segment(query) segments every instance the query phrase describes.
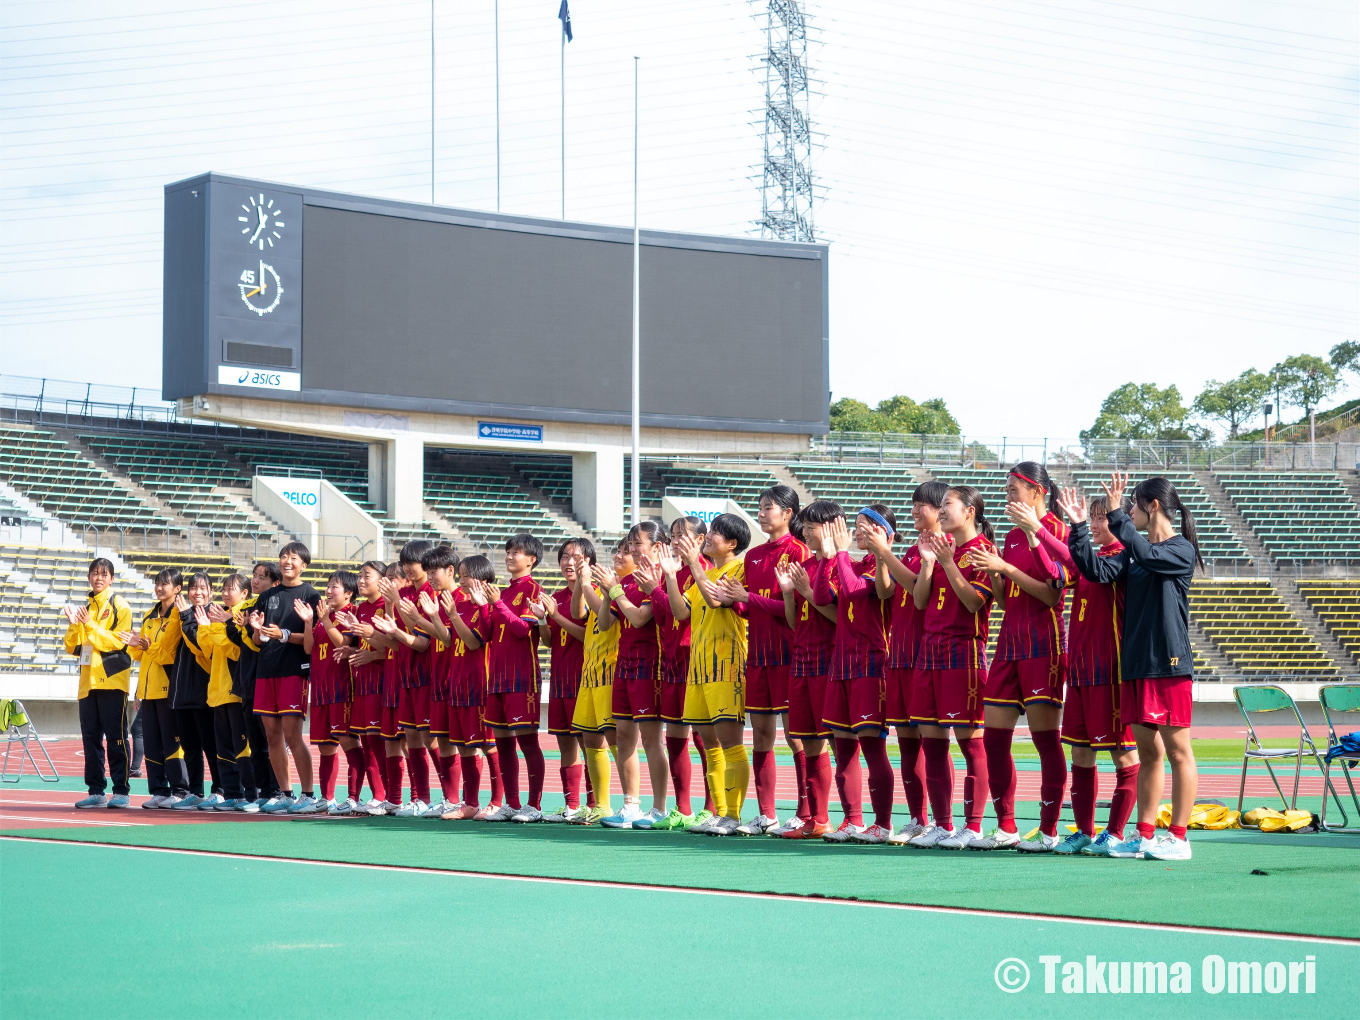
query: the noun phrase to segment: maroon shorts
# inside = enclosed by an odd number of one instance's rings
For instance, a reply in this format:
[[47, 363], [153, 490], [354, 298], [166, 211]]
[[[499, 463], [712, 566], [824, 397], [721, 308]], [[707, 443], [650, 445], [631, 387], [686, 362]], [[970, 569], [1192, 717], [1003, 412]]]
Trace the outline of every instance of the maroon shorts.
[[984, 720], [983, 697], [987, 674], [985, 669], [964, 667], [947, 669], [917, 669], [913, 671], [910, 706], [912, 722], [949, 727], [980, 727]]
[[430, 729], [430, 685], [419, 687], [401, 689], [398, 710], [398, 722], [403, 729]]
[[513, 730], [539, 729], [539, 704], [536, 692], [488, 693], [484, 713], [485, 722], [491, 726]]
[[753, 714], [774, 714], [787, 712], [789, 708], [789, 665], [750, 665], [746, 671], [746, 712]]
[[656, 675], [639, 678], [623, 679], [616, 674], [612, 689], [612, 714], [615, 720], [623, 719], [638, 722], [660, 720], [660, 711], [661, 681]]
[[1018, 708], [1022, 713], [1029, 704], [1047, 704], [1059, 707], [1063, 706], [1066, 669], [1066, 653], [1054, 659], [1045, 657], [1015, 660], [998, 660], [993, 662], [987, 676], [983, 699], [984, 704]]
[[448, 708], [450, 729], [449, 738], [455, 745], [474, 748], [494, 746], [494, 739], [484, 717], [484, 706], [475, 705], [467, 706], [458, 706], [450, 704]]
[[563, 735], [576, 732], [572, 727], [572, 722], [575, 710], [576, 695], [558, 697], [550, 697], [548, 704], [548, 731], [553, 734]]
[[887, 735], [886, 712], [886, 682], [884, 678], [870, 676], [844, 680], [828, 680], [823, 699], [822, 727], [852, 732], [869, 736], [883, 736]]
[[1067, 689], [1062, 718], [1061, 741], [1070, 745], [1089, 747], [1096, 750], [1127, 750], [1136, 746], [1129, 726], [1123, 721], [1122, 693], [1117, 683], [1086, 686], [1071, 685]]
[[350, 705], [350, 731], [352, 735], [377, 734], [381, 731], [382, 717], [381, 697], [378, 693], [370, 694], [355, 694]]
[[405, 735], [400, 722], [398, 707], [383, 706], [381, 710], [380, 735], [386, 740], [399, 740]]
[[429, 705], [429, 731], [432, 736], [449, 737], [449, 705], [448, 701], [431, 699]]
[[791, 675], [789, 681], [789, 701], [787, 725], [787, 736], [801, 738], [825, 738], [831, 735], [830, 729], [822, 724], [823, 711], [828, 680], [825, 675], [806, 677]]
[[660, 690], [659, 707], [660, 717], [666, 722], [679, 724], [683, 723], [686, 686], [685, 682], [675, 683], [663, 681]]
[[1184, 677], [1126, 680], [1121, 685], [1121, 717], [1127, 724], [1139, 724], [1155, 728], [1162, 726], [1183, 727], [1192, 725], [1193, 705], [1193, 679], [1188, 676]]
[[343, 702], [334, 704], [313, 704], [310, 708], [310, 742], [317, 745], [338, 743], [339, 737], [349, 735], [349, 704]]
[[910, 708], [911, 680], [914, 671], [909, 668], [890, 668], [885, 669], [886, 691], [885, 721], [890, 726], [898, 727], [911, 725]]
[[305, 716], [307, 712], [307, 681], [300, 676], [288, 676], [271, 678], [257, 678], [253, 706], [254, 714], [273, 716]]

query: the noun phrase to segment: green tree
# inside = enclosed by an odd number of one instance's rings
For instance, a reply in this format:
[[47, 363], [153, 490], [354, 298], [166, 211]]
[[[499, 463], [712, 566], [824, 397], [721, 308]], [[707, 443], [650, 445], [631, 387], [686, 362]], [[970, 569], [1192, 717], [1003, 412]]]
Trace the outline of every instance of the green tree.
[[1278, 376], [1281, 397], [1294, 406], [1301, 408], [1306, 416], [1310, 415], [1341, 386], [1341, 381], [1336, 368], [1326, 360], [1314, 355], [1303, 354], [1289, 357], [1275, 367]]
[[1225, 381], [1209, 380], [1202, 391], [1194, 400], [1193, 409], [1199, 416], [1223, 422], [1229, 427], [1229, 439], [1237, 439], [1242, 424], [1261, 412], [1263, 400], [1270, 391], [1272, 383], [1269, 377], [1252, 368], [1241, 373], [1237, 378]]
[[1334, 346], [1329, 352], [1330, 363], [1338, 374], [1349, 371], [1360, 375], [1360, 342], [1348, 340]]
[[875, 411], [863, 402], [852, 398], [843, 398], [830, 404], [830, 428], [834, 431], [844, 431], [867, 432], [884, 431], [879, 418]]
[[918, 434], [958, 435], [961, 430], [959, 424], [949, 411], [942, 398], [933, 398], [918, 404], [908, 396], [898, 395], [880, 402], [875, 409], [863, 402], [852, 398], [843, 398], [830, 404], [830, 426], [833, 431], [886, 432]]
[[1092, 427], [1079, 433], [1083, 443], [1098, 439], [1152, 439], [1166, 441], [1182, 441], [1203, 438], [1204, 432], [1187, 426], [1189, 411], [1183, 404], [1178, 388], [1174, 385], [1162, 389], [1151, 383], [1137, 384], [1130, 382], [1115, 389], [1103, 401], [1099, 415]]

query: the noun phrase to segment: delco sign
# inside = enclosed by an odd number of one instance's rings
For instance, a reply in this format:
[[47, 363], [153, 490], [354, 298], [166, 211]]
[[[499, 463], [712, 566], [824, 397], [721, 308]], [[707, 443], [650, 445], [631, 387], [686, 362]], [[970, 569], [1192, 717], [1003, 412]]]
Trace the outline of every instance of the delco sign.
[[308, 519], [317, 520], [320, 515], [320, 496], [321, 484], [319, 479], [295, 478], [274, 476], [270, 477], [261, 476], [261, 481]]

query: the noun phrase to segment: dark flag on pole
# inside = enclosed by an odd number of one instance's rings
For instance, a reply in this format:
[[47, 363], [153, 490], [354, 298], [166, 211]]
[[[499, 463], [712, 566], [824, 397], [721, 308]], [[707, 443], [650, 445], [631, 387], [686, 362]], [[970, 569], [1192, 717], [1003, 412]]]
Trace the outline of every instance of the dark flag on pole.
[[568, 0], [562, 0], [558, 14], [559, 19], [562, 24], [562, 30], [568, 42], [572, 41], [573, 37], [570, 14], [568, 4]]

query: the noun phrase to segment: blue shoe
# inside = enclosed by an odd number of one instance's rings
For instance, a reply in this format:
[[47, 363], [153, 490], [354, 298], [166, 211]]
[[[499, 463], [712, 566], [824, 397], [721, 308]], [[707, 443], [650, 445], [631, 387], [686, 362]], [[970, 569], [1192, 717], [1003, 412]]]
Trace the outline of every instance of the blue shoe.
[[1051, 852], [1060, 855], [1073, 855], [1083, 850], [1086, 846], [1091, 845], [1094, 841], [1091, 837], [1079, 831], [1070, 834], [1055, 846]]
[[1107, 829], [1100, 832], [1091, 843], [1084, 847], [1079, 851], [1082, 855], [1095, 856], [1109, 856], [1109, 851], [1122, 841]]
[[1145, 853], [1156, 845], [1153, 840], [1141, 837], [1135, 828], [1134, 834], [1129, 838], [1109, 848], [1106, 855], [1115, 858], [1129, 858], [1142, 859]]
[[657, 822], [666, 821], [668, 814], [653, 809], [639, 818], [633, 821], [632, 827], [636, 829], [651, 829]]
[[212, 808], [212, 810], [223, 812], [239, 811], [252, 802], [242, 798], [234, 798], [230, 799], [224, 799]]
[[600, 824], [606, 828], [625, 829], [632, 828], [645, 816], [638, 805], [625, 804], [618, 813], [601, 819]]
[[107, 801], [107, 797], [103, 794], [91, 794], [75, 802], [74, 806], [78, 809], [84, 809], [105, 808]]
[[117, 809], [128, 808], [130, 804], [130, 799], [128, 795], [124, 794], [123, 795], [115, 794], [108, 800], [107, 808], [112, 809]]
[[189, 793], [173, 806], [172, 810], [194, 810], [205, 799], [194, 794]]
[[213, 793], [198, 803], [197, 810], [206, 811], [216, 810], [221, 804], [225, 803], [226, 798], [222, 795], [218, 793]]
[[280, 794], [277, 796], [269, 799], [261, 808], [262, 812], [268, 814], [287, 814], [295, 802], [295, 798], [290, 795]]

